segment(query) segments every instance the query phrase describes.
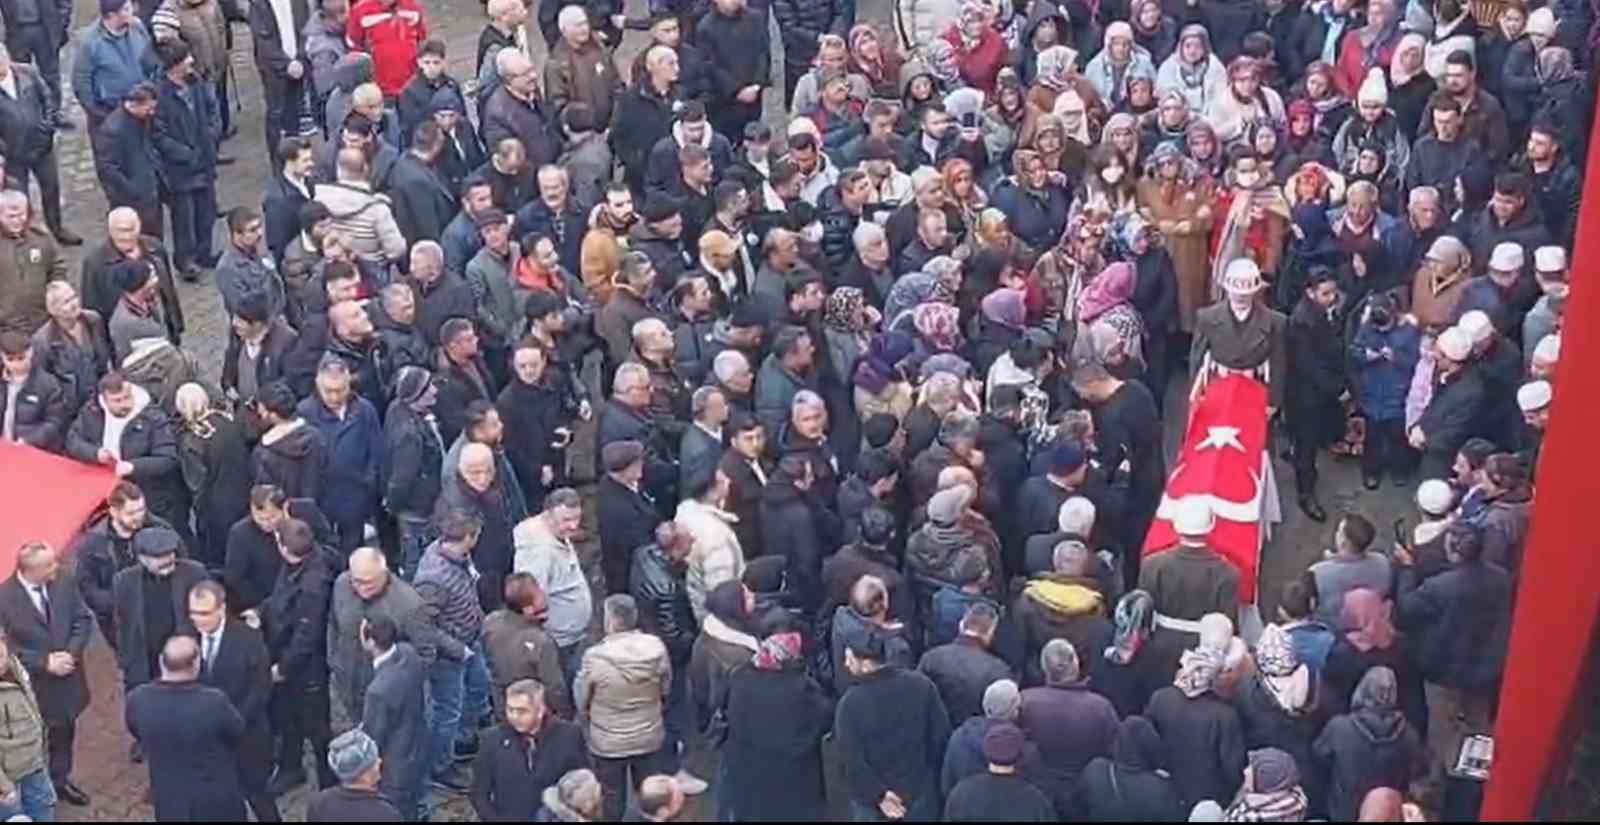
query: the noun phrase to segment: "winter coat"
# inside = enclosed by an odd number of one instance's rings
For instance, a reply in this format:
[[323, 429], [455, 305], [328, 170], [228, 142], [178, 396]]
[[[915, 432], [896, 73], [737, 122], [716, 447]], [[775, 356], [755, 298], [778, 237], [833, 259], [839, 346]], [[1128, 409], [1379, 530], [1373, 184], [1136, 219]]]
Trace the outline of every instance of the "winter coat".
[[352, 251], [360, 259], [382, 267], [405, 259], [409, 243], [396, 220], [388, 197], [373, 192], [371, 185], [364, 182], [338, 182], [334, 183], [318, 183], [313, 190], [313, 199], [327, 206], [331, 212], [335, 230], [349, 236]]
[[541, 516], [524, 520], [513, 529], [515, 552], [513, 566], [515, 571], [531, 573], [545, 591], [549, 601], [550, 611], [546, 629], [559, 646], [570, 647], [586, 638], [592, 612], [592, 600], [589, 584], [581, 568], [571, 543], [556, 538]]
[[544, 69], [544, 88], [554, 116], [558, 117], [569, 103], [580, 102], [589, 106], [597, 124], [610, 124], [613, 112], [613, 103], [624, 91], [623, 81], [616, 69], [611, 50], [592, 38], [577, 53], [564, 38], [550, 50]]
[[1445, 379], [1442, 384], [1437, 383], [1430, 401], [1415, 424], [1425, 436], [1424, 452], [1449, 462], [1468, 438], [1477, 433], [1481, 414], [1488, 402], [1485, 385], [1478, 370], [1463, 369]]
[[1570, 248], [1576, 235], [1578, 214], [1581, 196], [1581, 174], [1565, 153], [1575, 147], [1571, 144], [1563, 144], [1563, 154], [1557, 157], [1554, 167], [1542, 175], [1524, 160], [1513, 164], [1515, 168], [1527, 174], [1534, 183], [1533, 199], [1538, 206], [1549, 234], [1555, 243]]
[[142, 21], [135, 20], [120, 34], [112, 34], [98, 19], [77, 32], [78, 51], [73, 61], [72, 89], [81, 104], [94, 120], [104, 120], [119, 107], [123, 98], [132, 87], [156, 75], [156, 62], [151, 35]]
[[[18, 442], [49, 452], [61, 452], [64, 446], [70, 411], [67, 398], [59, 381], [36, 364], [22, 381], [17, 396], [16, 408], [12, 413], [12, 434]], [[9, 394], [5, 390], [10, 382], [0, 376], [0, 418], [6, 414]]]
[[384, 430], [374, 406], [364, 398], [353, 397], [341, 419], [316, 398], [306, 398], [297, 408], [297, 414], [321, 435], [322, 479], [317, 497], [319, 508], [337, 523], [350, 523], [373, 514], [381, 492], [380, 481], [384, 458]]
[[[901, 49], [907, 51], [924, 45], [941, 36], [959, 21], [960, 4], [954, 0], [896, 0], [893, 17]], [[1063, 26], [1058, 29], [1064, 37], [1071, 30]]]
[[735, 99], [737, 93], [745, 87], [756, 85], [764, 88], [770, 84], [771, 51], [767, 15], [748, 8], [730, 17], [713, 8], [698, 23], [694, 40], [704, 51], [710, 74], [711, 100], [708, 110], [716, 121], [725, 110], [754, 111], [755, 104], [746, 104]]
[[617, 758], [652, 754], [661, 747], [665, 737], [663, 713], [671, 687], [671, 663], [667, 648], [656, 636], [636, 629], [612, 634], [584, 652], [581, 665], [574, 681], [574, 696], [580, 725], [586, 728], [590, 750], [596, 757]]
[[733, 513], [690, 499], [679, 502], [675, 518], [676, 525], [694, 536], [695, 546], [688, 559], [684, 583], [688, 603], [697, 623], [706, 617], [705, 601], [708, 594], [723, 582], [741, 578], [746, 568], [746, 555], [736, 530], [740, 520]]
[[1168, 754], [1183, 754], [1171, 764], [1172, 779], [1186, 808], [1202, 800], [1231, 800], [1241, 781], [1242, 773], [1247, 763], [1246, 745], [1239, 715], [1231, 705], [1213, 693], [1208, 692], [1192, 699], [1186, 697], [1175, 687], [1170, 685], [1157, 691], [1142, 714], [1156, 727]]
[[296, 419], [292, 427], [274, 438], [269, 430], [253, 451], [252, 459], [256, 484], [276, 484], [291, 498], [317, 498], [321, 489], [325, 447], [321, 434], [304, 420]]
[[1499, 75], [1499, 90], [1497, 98], [1503, 105], [1508, 125], [1518, 131], [1528, 125], [1537, 103], [1541, 84], [1538, 76], [1537, 51], [1529, 35], [1525, 33], [1510, 45]]
[[1412, 636], [1414, 655], [1426, 681], [1460, 690], [1481, 691], [1491, 689], [1499, 680], [1507, 650], [1512, 592], [1509, 573], [1484, 561], [1459, 564], [1420, 583], [1416, 571], [1406, 567], [1399, 572], [1396, 604], [1398, 623]]
[[518, 99], [507, 86], [500, 86], [489, 98], [483, 109], [480, 131], [484, 144], [492, 151], [504, 138], [514, 137], [522, 142], [526, 151], [528, 168], [536, 169], [543, 165], [554, 162], [559, 153], [560, 143], [556, 136], [551, 113], [543, 100], [536, 95], [527, 100]]
[[[1416, 326], [1396, 324], [1384, 332], [1369, 324], [1363, 324], [1358, 328], [1349, 348], [1350, 357], [1355, 366], [1352, 377], [1356, 385], [1358, 402], [1369, 422], [1403, 421], [1405, 400], [1419, 357], [1421, 333]], [[1393, 353], [1392, 358], [1385, 359], [1379, 354], [1386, 347]]]
[[765, 489], [761, 505], [761, 521], [764, 554], [782, 556], [788, 559], [787, 575], [791, 591], [802, 608], [815, 609], [821, 602], [821, 563], [828, 550], [808, 491], [799, 490], [790, 482], [775, 477]]
[[313, 691], [327, 686], [329, 677], [327, 619], [334, 579], [323, 556], [315, 552], [296, 566], [285, 565], [280, 571], [272, 593], [260, 608], [263, 634], [274, 666], [288, 686], [298, 691]]
[[[1011, 669], [1006, 663], [973, 637], [961, 636], [954, 641], [934, 648], [923, 654], [917, 669], [934, 682], [949, 714], [952, 727], [958, 727], [969, 718], [983, 715], [983, 695], [988, 686], [997, 680], [1014, 678]], [[837, 669], [843, 662], [835, 664]]]
[[1333, 713], [1348, 705], [1342, 697], [1334, 697], [1315, 673], [1311, 675], [1311, 690], [1307, 706], [1292, 714], [1281, 707], [1258, 678], [1245, 688], [1234, 703], [1243, 729], [1247, 749], [1276, 748], [1291, 754], [1300, 766], [1300, 783], [1308, 798], [1312, 810], [1320, 811], [1325, 803], [1326, 775], [1323, 764], [1313, 758], [1312, 742]]
[[[157, 678], [159, 673], [152, 672], [152, 663], [148, 654], [154, 646], [148, 637], [149, 629], [146, 625], [145, 585], [144, 580], [149, 574], [136, 562], [116, 573], [112, 580], [111, 593], [113, 626], [118, 642], [113, 646], [124, 685], [142, 685]], [[193, 632], [188, 616], [188, 593], [194, 585], [208, 578], [206, 567], [187, 559], [178, 559], [174, 571], [170, 574], [171, 608], [176, 633]]]
[[1342, 318], [1333, 317], [1309, 298], [1302, 297], [1290, 317], [1285, 335], [1289, 369], [1296, 380], [1296, 390], [1285, 398], [1291, 425], [1316, 446], [1328, 445], [1343, 435], [1345, 421], [1339, 398], [1346, 387]]
[[245, 812], [239, 778], [237, 748], [245, 733], [245, 723], [224, 692], [196, 681], [176, 682], [158, 681], [129, 690], [124, 713], [125, 728], [140, 741], [149, 764], [152, 803], [159, 821], [225, 821], [242, 819]]
[[371, 659], [360, 646], [359, 630], [364, 621], [381, 616], [393, 621], [400, 630], [402, 640], [410, 643], [426, 661], [433, 661], [441, 652], [450, 660], [459, 661], [465, 652], [460, 643], [444, 633], [429, 619], [422, 599], [409, 583], [390, 572], [385, 587], [369, 600], [359, 597], [351, 584], [349, 573], [345, 571], [336, 580], [327, 614], [326, 637], [327, 660], [333, 696], [343, 701], [352, 718], [359, 718], [364, 706], [366, 690], [373, 676]]
[[659, 95], [647, 80], [623, 93], [617, 101], [610, 133], [610, 142], [618, 161], [624, 166], [629, 180], [636, 180], [641, 187], [645, 182], [646, 162], [654, 147], [672, 133], [677, 111], [683, 103], [683, 91], [676, 85], [672, 86], [666, 95]]
[[207, 560], [214, 563], [223, 557], [226, 537], [232, 524], [247, 516], [252, 480], [246, 424], [224, 412], [212, 410], [202, 422], [193, 425], [183, 424], [177, 435], [181, 472], [192, 500], [201, 539], [212, 546], [208, 548], [196, 548], [196, 555], [213, 557]]
[[[176, 523], [187, 523], [188, 497], [181, 478], [175, 434], [169, 419], [143, 388], [134, 385], [135, 409], [121, 435], [118, 454], [133, 465], [133, 470], [125, 479], [138, 485], [145, 494], [150, 511]], [[83, 407], [66, 435], [65, 448], [67, 456], [88, 464], [97, 464], [105, 429], [106, 411], [98, 397]]]
[[1051, 249], [1059, 240], [1066, 226], [1071, 198], [1062, 187], [1050, 185], [1039, 191], [1032, 191], [1008, 180], [996, 189], [993, 206], [1006, 214], [1011, 231], [1026, 244], [1037, 249]]
[[159, 203], [161, 161], [154, 140], [153, 121], [141, 121], [128, 114], [125, 109], [118, 108], [111, 111], [92, 136], [96, 173], [110, 208], [128, 206], [138, 210], [155, 208]]
[[741, 665], [727, 679], [726, 717], [729, 735], [721, 751], [731, 809], [741, 821], [811, 820], [823, 817], [826, 804], [821, 745], [834, 720], [834, 704], [803, 668], [793, 667], [771, 672]]
[[1076, 812], [1088, 822], [1186, 822], [1188, 808], [1181, 803], [1177, 787], [1167, 771], [1144, 765], [1134, 766], [1124, 764], [1113, 757], [1097, 757], [1088, 764], [1080, 776], [1075, 797]]
[[401, 234], [410, 242], [439, 238], [458, 210], [457, 198], [436, 164], [426, 163], [408, 152], [396, 162], [385, 189], [391, 200], [391, 210]]
[[209, 82], [201, 82], [181, 88], [170, 80], [163, 80], [159, 88], [157, 113], [153, 122], [155, 147], [161, 163], [160, 171], [163, 183], [172, 192], [204, 191], [215, 184], [220, 109]]
[[1047, 791], [1058, 810], [1064, 813], [1074, 810], [1071, 801], [1078, 777], [1091, 759], [1109, 755], [1118, 727], [1116, 712], [1107, 699], [1089, 690], [1086, 682], [1073, 685], [1029, 688], [1023, 691], [1017, 724], [1039, 748], [1042, 763], [1036, 780]]
[[419, 47], [429, 36], [423, 9], [415, 0], [362, 0], [350, 6], [345, 38], [353, 48], [372, 55], [375, 81], [388, 99], [399, 95], [414, 72]]
[[771, 9], [782, 36], [786, 63], [798, 67], [811, 65], [818, 51], [818, 37], [830, 33], [844, 35], [854, 17], [855, 10], [841, 0], [773, 0]]
[[947, 712], [932, 681], [919, 673], [888, 665], [862, 679], [839, 700], [835, 714], [834, 733], [848, 799], [855, 804], [875, 808], [886, 791], [893, 790], [909, 809], [939, 795], [938, 781], [941, 762], [951, 729]]
[[1112, 628], [1107, 618], [1104, 596], [1091, 580], [1075, 578], [1052, 573], [1036, 578], [1029, 582], [1013, 606], [1012, 615], [1022, 630], [1026, 684], [1040, 684], [1045, 679], [1039, 661], [1039, 655], [1046, 643], [1057, 638], [1067, 639], [1084, 657], [1103, 649], [1110, 640]]
[[[15, 63], [11, 68], [16, 95], [0, 98], [0, 114], [0, 148], [12, 162], [11, 176], [24, 175], [27, 167], [41, 160], [52, 151], [55, 137], [55, 120], [59, 113], [57, 101], [39, 73], [27, 64]], [[25, 54], [24, 47], [12, 41], [11, 50]], [[49, 8], [51, 2], [41, 2], [35, 8]], [[0, 9], [0, 18], [14, 19]], [[17, 35], [13, 32], [7, 40], [13, 40]]]
[[[110, 365], [111, 349], [100, 315], [92, 310], [85, 309], [80, 317], [86, 340], [80, 343], [53, 320], [47, 321], [34, 333], [31, 341], [36, 364], [56, 379], [61, 389], [68, 414], [74, 413], [96, 396], [98, 379], [105, 374]], [[63, 419], [61, 435], [63, 442], [68, 423]]]
[[522, 735], [505, 723], [481, 733], [479, 752], [473, 766], [473, 781], [470, 796], [474, 811], [485, 822], [525, 822], [538, 807], [545, 791], [552, 788], [567, 772], [591, 767], [591, 758], [580, 728], [571, 722], [547, 716], [539, 730], [530, 737]]
[[1367, 793], [1375, 788], [1407, 788], [1413, 776], [1412, 767], [1420, 755], [1422, 741], [1400, 712], [1393, 710], [1365, 709], [1334, 717], [1328, 722], [1314, 742], [1312, 751], [1319, 762], [1328, 766], [1327, 812], [1331, 821], [1355, 821]]

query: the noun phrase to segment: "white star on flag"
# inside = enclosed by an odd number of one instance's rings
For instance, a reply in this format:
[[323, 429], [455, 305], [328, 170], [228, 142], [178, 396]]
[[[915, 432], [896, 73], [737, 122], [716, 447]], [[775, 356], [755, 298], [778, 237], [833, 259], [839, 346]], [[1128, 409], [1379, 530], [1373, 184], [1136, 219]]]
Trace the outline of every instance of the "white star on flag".
[[1195, 447], [1197, 452], [1208, 448], [1221, 449], [1227, 447], [1231, 447], [1243, 452], [1247, 452], [1239, 438], [1241, 428], [1225, 426], [1213, 426], [1208, 428], [1207, 437]]

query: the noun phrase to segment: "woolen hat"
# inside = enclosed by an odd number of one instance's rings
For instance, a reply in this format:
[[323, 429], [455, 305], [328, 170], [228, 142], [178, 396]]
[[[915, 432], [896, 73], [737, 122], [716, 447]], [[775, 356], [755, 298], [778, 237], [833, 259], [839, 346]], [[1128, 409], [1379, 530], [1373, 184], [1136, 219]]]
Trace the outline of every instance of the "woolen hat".
[[973, 490], [965, 484], [959, 484], [953, 487], [935, 493], [929, 500], [926, 507], [928, 517], [931, 522], [941, 525], [952, 525], [958, 520], [974, 496]]
[[1426, 514], [1434, 516], [1444, 516], [1454, 504], [1455, 494], [1449, 483], [1441, 479], [1430, 479], [1419, 485], [1416, 495], [1416, 502], [1419, 509]]
[[1534, 412], [1545, 409], [1551, 402], [1553, 395], [1552, 385], [1546, 380], [1535, 380], [1522, 385], [1517, 391], [1516, 398], [1519, 409], [1523, 412]]
[[1388, 101], [1388, 89], [1383, 68], [1375, 67], [1370, 70], [1358, 89], [1357, 98], [1358, 103], [1366, 102], [1387, 105]]
[[1537, 248], [1534, 254], [1535, 267], [1536, 271], [1553, 273], [1566, 271], [1568, 265], [1566, 252], [1562, 247], [1550, 245]]
[[1502, 271], [1514, 271], [1519, 270], [1525, 265], [1525, 255], [1521, 245], [1514, 242], [1501, 242], [1493, 248], [1489, 262], [1489, 268]]
[[378, 763], [380, 756], [378, 747], [374, 740], [361, 729], [355, 728], [340, 735], [329, 743], [327, 759], [330, 767], [341, 783], [347, 783], [358, 778]]
[[426, 392], [432, 381], [432, 374], [428, 369], [414, 365], [408, 365], [401, 368], [396, 374], [394, 381], [394, 399], [409, 404], [421, 398]]
[[1442, 355], [1453, 362], [1463, 362], [1470, 356], [1473, 344], [1471, 334], [1457, 327], [1451, 327], [1440, 334], [1436, 341], [1437, 348]]
[[1557, 29], [1558, 21], [1549, 7], [1542, 7], [1528, 14], [1525, 26], [1525, 32], [1531, 35], [1540, 35], [1546, 37], [1553, 37]]
[[631, 439], [609, 443], [601, 449], [602, 464], [607, 472], [618, 472], [645, 458], [645, 447], [639, 442]]
[[133, 548], [138, 556], [160, 556], [174, 553], [180, 550], [183, 544], [181, 537], [173, 529], [163, 526], [148, 526], [138, 531], [133, 538]]
[[1009, 722], [1002, 722], [990, 726], [983, 736], [982, 747], [984, 757], [988, 763], [1001, 766], [1015, 766], [1021, 759], [1026, 739], [1022, 731], [1016, 725]]

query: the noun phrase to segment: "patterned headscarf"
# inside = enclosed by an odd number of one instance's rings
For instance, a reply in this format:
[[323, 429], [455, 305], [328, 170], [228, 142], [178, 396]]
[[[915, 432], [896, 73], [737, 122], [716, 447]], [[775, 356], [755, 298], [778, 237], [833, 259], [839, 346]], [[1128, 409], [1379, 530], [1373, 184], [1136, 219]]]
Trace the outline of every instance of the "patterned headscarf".
[[1268, 625], [1263, 631], [1256, 647], [1256, 661], [1262, 677], [1262, 684], [1282, 709], [1291, 713], [1296, 713], [1304, 709], [1310, 697], [1309, 670], [1299, 660], [1287, 631], [1277, 625]]
[[864, 332], [866, 327], [862, 311], [865, 304], [864, 292], [858, 287], [845, 286], [837, 288], [828, 296], [824, 312], [824, 322], [831, 330], [851, 334], [858, 334]]
[[766, 671], [777, 671], [782, 670], [792, 663], [800, 661], [802, 654], [802, 637], [797, 631], [771, 634], [761, 642], [759, 648], [752, 658], [752, 664], [756, 669]]
[[1196, 648], [1184, 652], [1181, 657], [1179, 668], [1174, 678], [1174, 686], [1188, 698], [1193, 699], [1213, 690], [1222, 668], [1222, 657], [1220, 652], [1205, 648]]
[[919, 335], [931, 349], [941, 352], [952, 352], [960, 348], [962, 341], [960, 329], [960, 311], [955, 306], [943, 303], [930, 302], [918, 305], [913, 311], [913, 325]]
[[1155, 610], [1152, 596], [1144, 590], [1134, 590], [1125, 594], [1116, 605], [1114, 616], [1114, 634], [1111, 645], [1104, 650], [1106, 660], [1118, 665], [1126, 665], [1132, 661], [1152, 632]]

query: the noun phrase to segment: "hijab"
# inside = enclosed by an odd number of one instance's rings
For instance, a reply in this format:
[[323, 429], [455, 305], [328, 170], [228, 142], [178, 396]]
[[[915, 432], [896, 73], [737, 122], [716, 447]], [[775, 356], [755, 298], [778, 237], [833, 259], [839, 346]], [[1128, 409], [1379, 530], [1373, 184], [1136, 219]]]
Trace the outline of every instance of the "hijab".
[[862, 311], [865, 305], [864, 291], [857, 287], [846, 286], [836, 288], [828, 297], [824, 311], [824, 324], [833, 331], [854, 335], [858, 335], [866, 332], [866, 322]]
[[[858, 23], [849, 30], [847, 45], [851, 61], [860, 73], [881, 82], [889, 73], [882, 40], [871, 23]], [[864, 56], [863, 44], [869, 40], [877, 42], [879, 46], [877, 60], [870, 60]]]
[[885, 303], [884, 318], [897, 323], [900, 315], [926, 302], [935, 301], [953, 303], [954, 297], [949, 290], [934, 274], [925, 271], [903, 275], [893, 285]]
[[903, 379], [899, 367], [900, 363], [914, 352], [914, 341], [909, 335], [897, 332], [885, 332], [873, 337], [869, 342], [866, 351], [858, 363], [854, 372], [855, 384], [873, 394], [881, 393], [889, 383]]
[[1187, 698], [1194, 699], [1214, 689], [1222, 667], [1222, 656], [1220, 652], [1209, 648], [1200, 647], [1183, 652], [1173, 684]]
[[1548, 46], [1539, 52], [1537, 60], [1537, 74], [1541, 84], [1547, 85], [1572, 78], [1575, 74], [1573, 63], [1573, 57], [1570, 51], [1564, 47], [1554, 46]]
[[949, 90], [961, 87], [958, 59], [953, 45], [943, 38], [937, 38], [926, 45], [924, 50], [929, 73], [937, 81], [937, 85]]
[[1391, 620], [1392, 605], [1371, 589], [1359, 588], [1345, 592], [1340, 615], [1340, 623], [1345, 632], [1345, 639], [1360, 652], [1367, 652], [1374, 649], [1387, 650], [1394, 642], [1395, 630]]
[[1128, 303], [1132, 297], [1136, 280], [1136, 271], [1132, 263], [1120, 261], [1107, 265], [1083, 290], [1078, 298], [1077, 317], [1081, 323], [1090, 323], [1116, 307]]
[[1300, 662], [1288, 633], [1279, 625], [1268, 625], [1263, 631], [1256, 648], [1256, 662], [1261, 674], [1261, 684], [1282, 710], [1294, 715], [1305, 709], [1310, 699], [1310, 669]]
[[1025, 292], [1008, 288], [999, 288], [990, 293], [982, 299], [980, 308], [983, 317], [992, 322], [1009, 329], [1020, 331], [1026, 326]]
[[1151, 722], [1143, 716], [1133, 715], [1121, 721], [1115, 734], [1111, 751], [1114, 766], [1136, 771], [1158, 771], [1164, 769], [1166, 762], [1166, 751], [1161, 739]]
[[1127, 665], [1134, 659], [1152, 632], [1155, 611], [1153, 597], [1145, 590], [1134, 590], [1125, 594], [1117, 603], [1114, 614], [1114, 634], [1110, 646], [1105, 649], [1104, 655], [1107, 660], [1116, 665]]
[[1035, 57], [1035, 67], [1036, 83], [1052, 89], [1061, 90], [1068, 86], [1062, 79], [1066, 68], [1076, 60], [1076, 54], [1071, 48], [1058, 44], [1042, 49]]
[[941, 352], [952, 352], [960, 348], [962, 341], [960, 330], [960, 309], [950, 304], [935, 302], [928, 302], [917, 305], [912, 311], [913, 326], [920, 337], [931, 349]]
[[[1411, 31], [1402, 36], [1390, 61], [1389, 69], [1390, 89], [1398, 89], [1414, 78], [1425, 73], [1425, 68], [1420, 54], [1425, 52], [1427, 40], [1423, 35]], [[1408, 71], [1404, 66], [1403, 55], [1413, 50], [1419, 53], [1416, 70]]]
[[773, 634], [762, 640], [759, 648], [752, 658], [752, 664], [758, 671], [779, 671], [784, 670], [802, 661], [802, 638], [799, 632], [784, 632]]

